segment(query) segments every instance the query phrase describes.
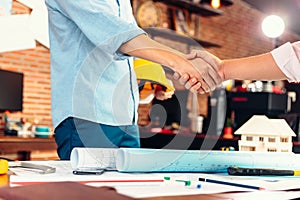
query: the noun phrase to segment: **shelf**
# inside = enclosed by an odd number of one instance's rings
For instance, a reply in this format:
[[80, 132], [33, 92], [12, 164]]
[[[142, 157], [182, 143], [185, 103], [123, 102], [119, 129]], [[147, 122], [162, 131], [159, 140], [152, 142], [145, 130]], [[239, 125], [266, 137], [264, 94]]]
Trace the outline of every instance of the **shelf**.
[[221, 0], [221, 4], [225, 6], [229, 6], [233, 5], [233, 0]]
[[151, 38], [154, 38], [158, 36], [183, 43], [184, 43], [188, 45], [192, 45], [192, 46], [196, 45], [195, 41], [203, 47], [221, 47], [220, 45], [210, 42], [205, 41], [190, 37], [178, 34], [176, 32], [169, 29], [157, 28], [144, 28], [144, 30], [148, 33]]
[[[223, 11], [221, 10], [212, 8], [209, 4], [206, 4], [194, 3], [189, 0], [153, 0], [156, 2], [160, 2], [165, 4], [174, 6], [180, 8], [187, 9], [189, 12], [201, 15], [202, 16], [213, 16], [222, 15], [223, 13]], [[228, 2], [229, 0], [225, 1]]]

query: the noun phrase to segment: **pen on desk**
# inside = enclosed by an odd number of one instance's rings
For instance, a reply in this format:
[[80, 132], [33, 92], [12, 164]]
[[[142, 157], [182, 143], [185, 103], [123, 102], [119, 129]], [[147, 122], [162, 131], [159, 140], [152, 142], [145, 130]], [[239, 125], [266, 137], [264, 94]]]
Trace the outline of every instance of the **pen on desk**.
[[224, 181], [211, 179], [203, 178], [199, 178], [199, 181], [212, 183], [224, 185], [239, 187], [249, 189], [261, 190], [265, 190], [266, 189], [261, 187], [255, 186], [242, 184], [231, 182]]
[[99, 175], [103, 174], [105, 170], [103, 169], [101, 170], [97, 170], [91, 171], [85, 170], [87, 171], [79, 170], [73, 170], [73, 174], [78, 175]]
[[259, 168], [249, 168], [233, 167], [229, 167], [228, 166], [227, 171], [229, 175], [242, 176], [282, 176], [300, 176], [300, 170], [285, 170], [277, 169]]

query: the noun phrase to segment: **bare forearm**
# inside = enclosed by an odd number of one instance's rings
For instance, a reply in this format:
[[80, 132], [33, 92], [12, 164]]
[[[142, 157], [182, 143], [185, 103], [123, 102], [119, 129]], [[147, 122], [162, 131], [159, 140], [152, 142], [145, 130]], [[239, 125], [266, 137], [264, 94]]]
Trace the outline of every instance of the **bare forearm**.
[[192, 65], [185, 57], [182, 53], [173, 49], [169, 48], [166, 46], [160, 44], [144, 35], [141, 35], [129, 41], [121, 46], [119, 50], [129, 55], [141, 58], [155, 62], [165, 66], [169, 67], [175, 71], [177, 71], [181, 72], [181, 69], [178, 67], [186, 65], [192, 67]]
[[222, 70], [223, 71], [225, 80], [231, 79], [248, 80], [282, 80], [287, 78], [284, 74], [279, 68], [275, 62], [271, 54], [269, 53], [251, 57], [225, 60], [222, 62], [220, 70]]

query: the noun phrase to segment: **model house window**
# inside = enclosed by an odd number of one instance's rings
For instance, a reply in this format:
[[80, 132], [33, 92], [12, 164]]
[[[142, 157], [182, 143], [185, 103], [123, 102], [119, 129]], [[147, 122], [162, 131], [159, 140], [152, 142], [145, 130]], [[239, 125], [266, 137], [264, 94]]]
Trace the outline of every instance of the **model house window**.
[[254, 147], [249, 147], [249, 150], [252, 151], [256, 151], [256, 148]]
[[275, 142], [275, 138], [273, 137], [269, 137], [268, 142]]
[[284, 137], [286, 138], [281, 138], [281, 142], [286, 143], [288, 142], [288, 138]]
[[259, 141], [262, 142], [264, 141], [264, 137], [259, 137]]
[[278, 150], [275, 148], [268, 148], [268, 152], [276, 152]]
[[257, 149], [255, 147], [247, 146], [242, 146], [241, 149], [241, 151], [254, 151]]
[[251, 136], [246, 136], [246, 140], [248, 141], [252, 141], [253, 139], [253, 137]]

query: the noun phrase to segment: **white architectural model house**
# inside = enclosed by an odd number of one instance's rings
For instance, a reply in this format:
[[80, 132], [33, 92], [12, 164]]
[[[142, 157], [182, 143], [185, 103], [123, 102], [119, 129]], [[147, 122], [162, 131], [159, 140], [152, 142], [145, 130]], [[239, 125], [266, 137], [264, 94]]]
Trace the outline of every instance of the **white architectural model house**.
[[251, 151], [272, 152], [292, 152], [293, 143], [292, 142], [292, 137], [296, 136], [296, 135], [284, 119], [270, 119], [263, 115], [254, 115], [233, 134], [237, 135], [241, 135], [241, 139], [238, 142], [239, 147], [239, 151]]

